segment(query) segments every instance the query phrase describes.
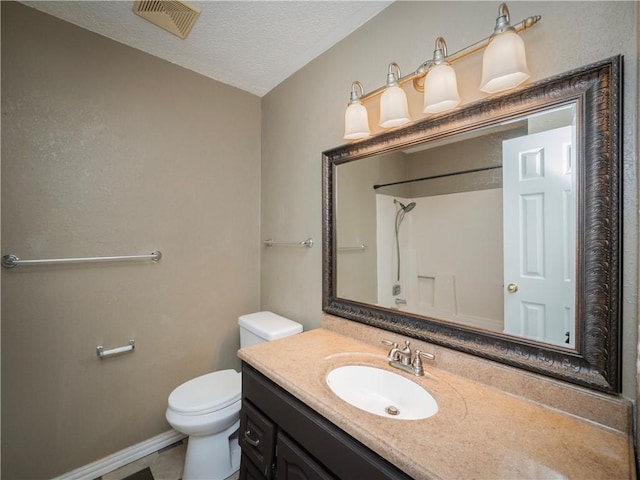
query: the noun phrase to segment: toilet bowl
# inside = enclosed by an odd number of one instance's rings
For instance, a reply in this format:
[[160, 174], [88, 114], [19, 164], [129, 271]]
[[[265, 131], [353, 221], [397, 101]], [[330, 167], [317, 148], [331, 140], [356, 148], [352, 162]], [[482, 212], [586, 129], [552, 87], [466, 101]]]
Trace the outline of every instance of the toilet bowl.
[[[241, 374], [232, 369], [213, 372], [190, 380], [179, 386], [169, 395], [166, 419], [174, 429], [189, 436], [182, 480], [222, 480], [230, 476], [240, 468], [240, 449], [238, 443], [239, 414], [241, 406]], [[302, 325], [270, 312], [258, 312], [240, 317], [238, 322], [240, 326], [241, 347], [274, 340], [298, 333], [302, 331]]]
[[189, 436], [183, 476], [183, 480], [212, 480], [225, 479], [238, 470], [240, 457], [239, 447], [237, 443], [237, 436], [233, 436], [239, 427], [239, 415], [241, 404], [241, 374], [233, 370], [223, 370], [204, 375], [191, 380], [177, 387], [169, 396], [166, 419], [173, 428]]

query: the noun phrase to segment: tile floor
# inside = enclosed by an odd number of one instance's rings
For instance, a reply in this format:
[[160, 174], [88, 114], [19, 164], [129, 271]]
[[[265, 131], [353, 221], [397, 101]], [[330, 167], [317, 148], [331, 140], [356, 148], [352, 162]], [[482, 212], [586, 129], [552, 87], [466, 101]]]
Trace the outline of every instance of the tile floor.
[[[120, 480], [149, 466], [155, 480], [180, 480], [182, 476], [187, 440], [185, 439], [140, 459], [102, 476], [100, 480]], [[228, 480], [238, 480], [238, 472], [227, 479]]]

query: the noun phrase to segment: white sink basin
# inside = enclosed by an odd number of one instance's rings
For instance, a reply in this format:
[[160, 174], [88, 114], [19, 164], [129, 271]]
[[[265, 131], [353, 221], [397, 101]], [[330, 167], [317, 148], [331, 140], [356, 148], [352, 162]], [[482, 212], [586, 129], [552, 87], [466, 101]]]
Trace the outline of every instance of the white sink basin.
[[428, 418], [438, 413], [438, 406], [435, 400], [423, 387], [401, 375], [379, 368], [357, 365], [348, 365], [335, 368], [328, 373], [326, 380], [329, 388], [340, 398], [350, 404], [365, 411], [384, 417], [407, 420]]

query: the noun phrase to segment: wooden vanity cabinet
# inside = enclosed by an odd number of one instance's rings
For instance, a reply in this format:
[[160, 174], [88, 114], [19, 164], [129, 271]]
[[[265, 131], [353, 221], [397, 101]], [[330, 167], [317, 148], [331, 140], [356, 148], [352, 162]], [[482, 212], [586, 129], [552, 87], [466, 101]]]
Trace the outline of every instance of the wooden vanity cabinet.
[[409, 476], [317, 413], [305, 404], [244, 362], [242, 368], [242, 405], [240, 423], [240, 445], [242, 449], [240, 480], [354, 480], [358, 479], [377, 480], [411, 480]]
[[275, 453], [276, 437], [276, 428], [272, 421], [265, 416], [249, 402], [245, 402], [243, 398], [241, 414], [241, 424], [240, 426], [242, 434], [239, 439], [240, 444], [242, 448], [242, 456], [248, 458], [259, 473], [264, 477], [269, 478]]

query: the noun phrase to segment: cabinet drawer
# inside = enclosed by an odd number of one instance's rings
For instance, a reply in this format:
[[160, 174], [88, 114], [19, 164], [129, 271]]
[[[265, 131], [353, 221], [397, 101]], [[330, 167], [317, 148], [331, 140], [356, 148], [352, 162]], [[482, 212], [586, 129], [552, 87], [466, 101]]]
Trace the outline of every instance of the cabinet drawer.
[[240, 417], [240, 430], [239, 443], [242, 449], [243, 457], [249, 459], [266, 478], [271, 478], [271, 473], [274, 455], [276, 430], [275, 425], [256, 408], [250, 402], [246, 400], [242, 402], [242, 407]]

